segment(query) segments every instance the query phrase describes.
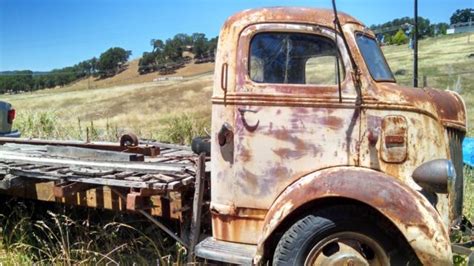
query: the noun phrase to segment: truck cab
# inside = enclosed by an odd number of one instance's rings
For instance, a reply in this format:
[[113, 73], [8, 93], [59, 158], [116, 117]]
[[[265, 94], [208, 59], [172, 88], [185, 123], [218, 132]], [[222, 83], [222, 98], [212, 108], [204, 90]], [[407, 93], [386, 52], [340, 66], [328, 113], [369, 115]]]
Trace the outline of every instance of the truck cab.
[[201, 257], [235, 263], [254, 264], [268, 262], [275, 264], [317, 264], [347, 262], [384, 265], [404, 263], [434, 265], [451, 264], [452, 256], [449, 235], [450, 227], [458, 223], [462, 216], [463, 181], [461, 143], [466, 131], [466, 108], [458, 93], [427, 88], [411, 88], [398, 85], [372, 32], [355, 18], [343, 13], [338, 15], [342, 31], [336, 29], [334, 11], [321, 9], [277, 7], [242, 11], [226, 20], [219, 37], [212, 101], [212, 125], [211, 148], [212, 152], [211, 187], [212, 236], [196, 246], [196, 254]]

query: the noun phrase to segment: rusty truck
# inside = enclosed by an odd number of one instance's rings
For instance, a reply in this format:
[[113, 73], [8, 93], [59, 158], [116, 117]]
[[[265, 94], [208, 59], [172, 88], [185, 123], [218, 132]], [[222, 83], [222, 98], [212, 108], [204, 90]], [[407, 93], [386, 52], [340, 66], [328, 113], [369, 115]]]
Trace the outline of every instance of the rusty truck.
[[198, 139], [189, 147], [140, 140], [133, 135], [123, 135], [120, 144], [0, 138], [0, 169], [2, 193], [78, 205], [141, 213], [187, 248], [190, 260], [197, 258], [213, 261], [239, 264], [314, 265], [450, 265], [454, 249], [467, 250], [450, 242], [450, 232], [461, 227], [463, 194], [462, 140], [466, 133], [466, 106], [458, 93], [430, 88], [413, 88], [398, 85], [372, 32], [358, 20], [346, 14], [324, 9], [277, 7], [246, 10], [232, 16], [226, 21], [220, 33], [215, 65], [212, 105], [212, 127], [209, 139]]

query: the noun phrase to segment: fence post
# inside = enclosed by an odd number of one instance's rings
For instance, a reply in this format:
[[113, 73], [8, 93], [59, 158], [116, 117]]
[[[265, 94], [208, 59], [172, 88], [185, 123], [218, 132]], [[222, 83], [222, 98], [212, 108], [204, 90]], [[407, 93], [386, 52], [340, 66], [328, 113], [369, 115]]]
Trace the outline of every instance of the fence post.
[[423, 87], [427, 87], [428, 86], [427, 77], [426, 75], [423, 75]]

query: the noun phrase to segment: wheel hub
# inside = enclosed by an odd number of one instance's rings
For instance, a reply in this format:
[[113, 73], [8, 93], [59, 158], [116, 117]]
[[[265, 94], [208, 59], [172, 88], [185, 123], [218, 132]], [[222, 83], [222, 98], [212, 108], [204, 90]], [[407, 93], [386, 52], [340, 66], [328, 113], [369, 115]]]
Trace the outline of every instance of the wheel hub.
[[359, 233], [353, 232], [339, 232], [331, 235], [318, 242], [310, 251], [305, 261], [305, 265], [320, 265], [343, 266], [356, 266], [389, 265], [389, 261], [388, 256], [383, 249], [376, 241], [369, 237]]

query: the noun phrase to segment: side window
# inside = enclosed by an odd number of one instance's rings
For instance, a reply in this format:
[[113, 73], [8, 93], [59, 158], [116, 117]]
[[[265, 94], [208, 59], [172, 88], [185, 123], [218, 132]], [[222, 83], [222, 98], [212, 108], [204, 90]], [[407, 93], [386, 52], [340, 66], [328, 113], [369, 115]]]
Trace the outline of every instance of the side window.
[[[250, 48], [249, 73], [250, 77], [254, 82], [265, 83], [298, 84], [327, 85], [337, 85], [337, 50], [333, 41], [327, 38], [310, 34], [294, 33], [266, 32], [255, 35], [251, 41]], [[344, 80], [344, 67], [340, 62], [341, 80]]]

